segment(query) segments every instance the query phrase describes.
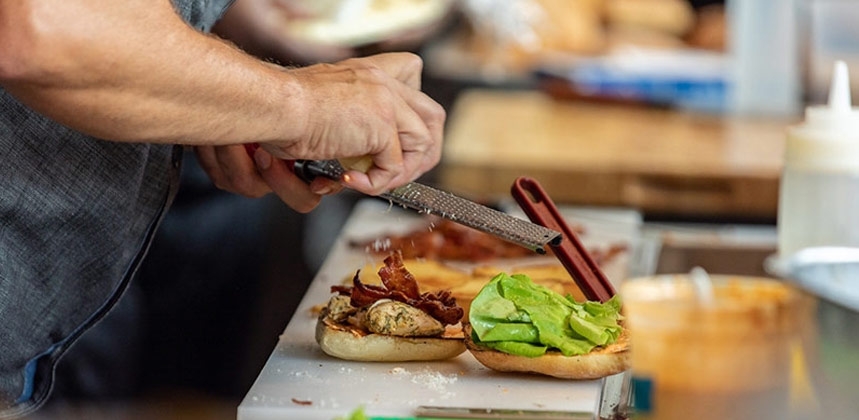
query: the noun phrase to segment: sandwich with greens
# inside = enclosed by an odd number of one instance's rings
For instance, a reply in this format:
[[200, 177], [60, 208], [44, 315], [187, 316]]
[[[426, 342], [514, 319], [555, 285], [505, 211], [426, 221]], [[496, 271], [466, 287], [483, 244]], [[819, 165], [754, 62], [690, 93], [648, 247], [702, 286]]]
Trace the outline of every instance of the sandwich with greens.
[[617, 295], [606, 302], [577, 302], [570, 296], [563, 296], [552, 290], [534, 283], [525, 275], [500, 273], [484, 286], [471, 303], [467, 324], [464, 329], [467, 348], [479, 362], [491, 369], [508, 372], [528, 372], [569, 379], [595, 379], [621, 372], [629, 367], [629, 341], [628, 334], [622, 324], [621, 305]]

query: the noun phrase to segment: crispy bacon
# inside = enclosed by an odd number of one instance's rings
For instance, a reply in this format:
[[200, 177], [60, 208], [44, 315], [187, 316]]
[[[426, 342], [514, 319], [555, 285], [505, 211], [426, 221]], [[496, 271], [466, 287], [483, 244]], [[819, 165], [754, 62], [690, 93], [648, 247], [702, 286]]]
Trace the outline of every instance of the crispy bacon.
[[389, 290], [396, 290], [402, 292], [407, 298], [416, 299], [420, 297], [420, 292], [417, 282], [414, 277], [404, 266], [401, 255], [397, 253], [393, 253], [384, 260], [385, 265], [378, 272], [384, 286]]
[[396, 300], [410, 305], [422, 310], [444, 324], [452, 325], [460, 321], [464, 314], [463, 308], [457, 305], [455, 299], [448, 290], [420, 293], [416, 279], [404, 266], [402, 256], [398, 253], [393, 253], [384, 260], [385, 265], [378, 271], [384, 285], [373, 285], [361, 283], [358, 273], [353, 277], [353, 286], [332, 286], [331, 292], [350, 295], [352, 305], [356, 307], [368, 306], [381, 299], [387, 299]]
[[[382, 238], [369, 241], [352, 241], [351, 246], [362, 247], [368, 252], [376, 254], [400, 253], [403, 259], [421, 259], [481, 262], [496, 259], [511, 259], [538, 255], [529, 249], [477, 230], [453, 222], [446, 219], [428, 218], [430, 222], [426, 225], [402, 235], [387, 235]], [[608, 249], [589, 247], [588, 252], [598, 265], [603, 266], [627, 250], [627, 244], [610, 244]], [[585, 227], [577, 224], [569, 227], [578, 235], [586, 234]], [[551, 249], [546, 249], [547, 253], [551, 254]]]
[[489, 234], [452, 222], [446, 219], [430, 218], [428, 224], [402, 235], [386, 235], [383, 239], [370, 241], [353, 241], [352, 246], [365, 248], [368, 252], [379, 254], [394, 252], [400, 252], [405, 259], [425, 258], [430, 259], [474, 261], [484, 261], [497, 258], [514, 258], [532, 256], [536, 254], [531, 250], [505, 241]]

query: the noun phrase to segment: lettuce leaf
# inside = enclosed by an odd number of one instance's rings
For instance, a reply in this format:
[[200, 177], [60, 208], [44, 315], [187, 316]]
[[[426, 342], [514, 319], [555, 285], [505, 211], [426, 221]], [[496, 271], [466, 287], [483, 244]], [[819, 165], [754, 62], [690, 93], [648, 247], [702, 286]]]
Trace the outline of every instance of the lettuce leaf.
[[555, 349], [568, 356], [589, 353], [594, 347], [613, 343], [622, 331], [618, 321], [622, 319], [620, 312], [620, 302], [616, 297], [605, 303], [593, 302], [577, 303], [570, 296], [565, 297], [549, 289], [534, 283], [526, 275], [500, 273], [484, 286], [472, 302], [469, 313], [469, 321], [472, 326], [475, 342], [500, 351], [530, 357], [534, 357], [544, 354], [547, 349]]
[[604, 303], [594, 302], [589, 301], [582, 304], [569, 319], [570, 326], [577, 333], [591, 342], [599, 346], [610, 344], [617, 340], [622, 331], [622, 327], [617, 323], [623, 318], [620, 314], [620, 301], [616, 296]]
[[338, 417], [334, 420], [369, 420], [369, 417], [365, 414], [364, 407], [360, 406], [353, 411], [345, 417]]

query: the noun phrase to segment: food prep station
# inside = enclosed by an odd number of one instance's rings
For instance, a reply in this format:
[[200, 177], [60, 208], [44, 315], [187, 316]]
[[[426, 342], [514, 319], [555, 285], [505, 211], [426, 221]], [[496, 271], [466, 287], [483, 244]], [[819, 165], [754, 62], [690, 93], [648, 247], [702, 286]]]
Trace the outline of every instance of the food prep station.
[[[478, 89], [463, 91], [451, 111], [445, 142], [445, 158], [435, 174], [438, 187], [470, 199], [497, 204], [505, 211], [526, 219], [520, 209], [509, 200], [510, 184], [521, 175], [536, 178], [563, 208], [566, 221], [586, 226], [585, 246], [604, 246], [619, 242], [629, 246], [622, 256], [602, 268], [616, 288], [625, 279], [663, 273], [686, 273], [698, 265], [715, 274], [733, 274], [783, 278], [818, 298], [812, 345], [804, 354], [810, 377], [805, 379], [816, 411], [830, 418], [843, 418], [859, 410], [849, 391], [859, 384], [859, 346], [850, 330], [859, 324], [859, 306], [852, 303], [857, 285], [851, 268], [859, 266], [855, 261], [813, 260], [801, 266], [775, 259], [778, 238], [775, 225], [785, 144], [785, 128], [798, 122], [792, 118], [737, 118], [585, 102], [557, 101], [545, 92]], [[625, 418], [630, 397], [627, 376], [617, 375], [600, 380], [572, 381], [534, 375], [500, 373], [485, 368], [467, 352], [451, 360], [426, 363], [362, 363], [334, 359], [322, 353], [314, 339], [316, 318], [311, 309], [328, 301], [331, 285], [342, 284], [355, 270], [382, 259], [349, 245], [351, 241], [405, 232], [421, 224], [421, 216], [380, 201], [366, 199], [355, 208], [259, 376], [238, 408], [239, 420], [257, 420], [281, 418], [335, 419], [361, 408], [372, 418], [529, 418], [592, 419]], [[492, 267], [516, 267], [519, 261], [492, 261]]]
[[[361, 407], [372, 417], [393, 418], [412, 418], [422, 409], [444, 407], [441, 411], [460, 408], [503, 410], [553, 412], [566, 418], [590, 418], [598, 407], [605, 380], [573, 381], [533, 375], [499, 373], [485, 368], [467, 352], [453, 359], [439, 362], [377, 363], [345, 361], [333, 358], [321, 352], [314, 338], [316, 319], [313, 308], [328, 301], [331, 285], [340, 284], [368, 263], [378, 262], [379, 258], [351, 245], [350, 241], [368, 239], [386, 234], [404, 233], [423, 223], [421, 216], [378, 200], [370, 199], [358, 202], [326, 260], [316, 276], [255, 382], [238, 408], [238, 420], [295, 419], [335, 419]], [[610, 210], [574, 209], [562, 208], [562, 214], [586, 228], [581, 240], [588, 246], [603, 247], [619, 243], [629, 244], [631, 250], [639, 237], [641, 219], [637, 212], [623, 209]], [[613, 282], [629, 276], [636, 255], [626, 251], [612, 260], [603, 270]], [[513, 261], [491, 261], [492, 266], [503, 267]], [[534, 257], [534, 263], [546, 262], [548, 257]]]
[[[338, 360], [322, 353], [314, 338], [317, 308], [331, 297], [330, 286], [341, 284], [357, 270], [379, 262], [380, 257], [354, 246], [353, 242], [406, 233], [426, 223], [422, 215], [390, 205], [382, 200], [366, 199], [357, 203], [331, 250], [257, 378], [236, 411], [238, 420], [299, 419], [336, 419], [362, 408], [370, 418], [388, 419], [423, 418], [530, 418], [593, 419], [612, 418], [627, 409], [629, 389], [624, 387], [628, 378], [621, 374], [599, 380], [573, 381], [535, 375], [500, 373], [485, 368], [467, 352], [451, 360], [431, 362], [379, 363]], [[774, 259], [775, 233], [770, 227], [739, 225], [662, 224], [644, 223], [639, 212], [620, 208], [560, 207], [567, 222], [579, 224], [585, 229], [580, 238], [587, 247], [608, 247], [622, 243], [629, 248], [602, 267], [613, 284], [628, 278], [663, 272], [685, 272], [692, 266], [705, 265], [710, 271], [784, 277], [818, 297], [815, 349], [808, 361], [821, 377], [812, 378], [817, 403], [828, 413], [843, 415], [859, 408], [850, 396], [859, 376], [859, 344], [850, 330], [859, 324], [859, 305], [855, 305], [855, 271], [858, 267], [855, 250], [841, 250], [842, 259], [816, 259], [814, 250], [795, 262]], [[523, 266], [523, 259], [479, 263], [501, 268]], [[525, 217], [513, 203], [500, 206], [517, 217]], [[468, 263], [449, 263], [466, 271], [476, 265]], [[531, 263], [539, 264], [554, 260], [548, 257], [535, 257]]]

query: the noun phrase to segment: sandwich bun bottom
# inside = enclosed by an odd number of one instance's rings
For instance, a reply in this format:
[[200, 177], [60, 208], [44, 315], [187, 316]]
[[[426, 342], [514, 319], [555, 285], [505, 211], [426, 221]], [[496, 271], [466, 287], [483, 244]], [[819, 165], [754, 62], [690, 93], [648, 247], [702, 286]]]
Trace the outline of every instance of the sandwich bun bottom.
[[465, 325], [463, 330], [465, 338], [465, 344], [470, 353], [482, 364], [488, 368], [498, 371], [507, 372], [519, 372], [541, 374], [564, 379], [596, 379], [622, 372], [630, 367], [629, 332], [625, 329], [616, 342], [604, 347], [599, 347], [584, 355], [566, 356], [557, 351], [548, 351], [545, 355], [537, 357], [528, 357], [509, 354], [478, 345], [472, 341], [471, 336], [472, 330], [470, 325]]
[[315, 337], [323, 352], [331, 356], [345, 360], [375, 362], [397, 362], [442, 360], [455, 357], [464, 352], [466, 348], [462, 338], [418, 337], [403, 337], [353, 331], [351, 327], [339, 325], [330, 325], [323, 317], [317, 321]]

